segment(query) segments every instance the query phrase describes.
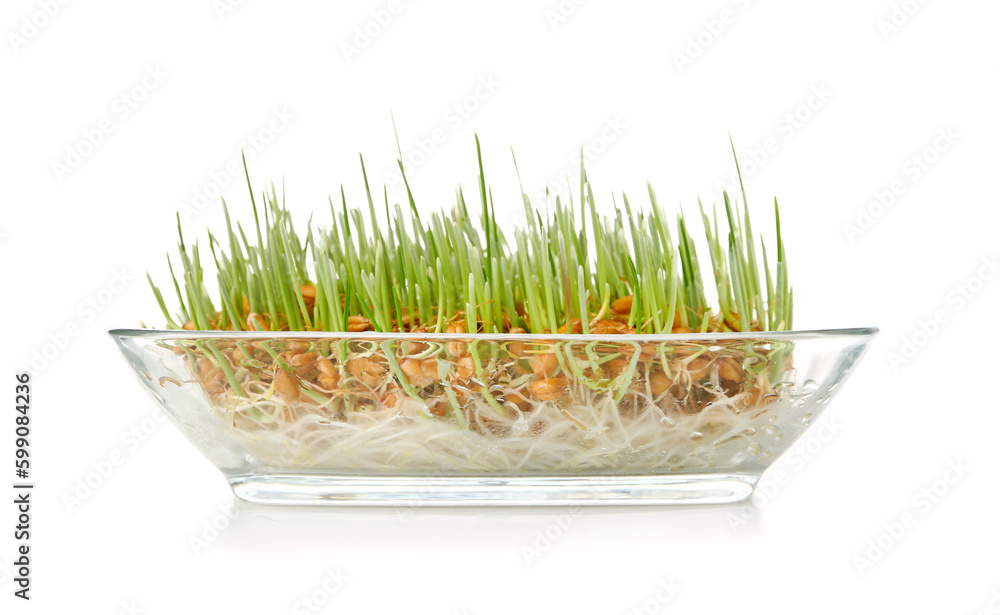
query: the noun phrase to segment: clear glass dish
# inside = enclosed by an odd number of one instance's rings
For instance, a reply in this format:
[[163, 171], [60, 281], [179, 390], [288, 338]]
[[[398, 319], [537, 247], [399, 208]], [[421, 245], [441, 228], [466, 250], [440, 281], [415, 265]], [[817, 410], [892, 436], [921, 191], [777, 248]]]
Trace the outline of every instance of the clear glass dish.
[[796, 441], [830, 401], [877, 333], [874, 328], [812, 331], [665, 335], [395, 334], [310, 332], [257, 333], [214, 331], [113, 330], [109, 331], [140, 381], [187, 438], [224, 473], [238, 497], [255, 502], [299, 504], [624, 504], [721, 503], [747, 499], [764, 470]]

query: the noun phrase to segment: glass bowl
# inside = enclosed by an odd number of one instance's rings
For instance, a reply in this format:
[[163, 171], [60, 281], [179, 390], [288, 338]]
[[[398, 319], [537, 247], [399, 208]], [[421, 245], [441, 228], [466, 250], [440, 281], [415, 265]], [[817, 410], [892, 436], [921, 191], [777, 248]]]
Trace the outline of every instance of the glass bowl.
[[734, 502], [749, 497], [764, 470], [796, 441], [827, 405], [878, 332], [874, 328], [812, 331], [664, 335], [417, 334], [118, 330], [109, 331], [141, 383], [183, 433], [227, 477], [237, 497], [254, 502], [300, 504], [653, 504]]

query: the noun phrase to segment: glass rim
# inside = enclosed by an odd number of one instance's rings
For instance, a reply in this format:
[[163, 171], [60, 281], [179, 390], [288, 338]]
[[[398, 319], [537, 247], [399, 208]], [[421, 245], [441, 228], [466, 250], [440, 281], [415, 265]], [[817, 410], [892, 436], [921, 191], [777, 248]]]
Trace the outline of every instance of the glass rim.
[[546, 342], [637, 342], [642, 343], [680, 341], [786, 340], [832, 337], [863, 337], [872, 338], [879, 333], [878, 327], [857, 327], [853, 328], [774, 331], [653, 334], [577, 334], [555, 333], [468, 333], [396, 332], [294, 331], [245, 331], [119, 328], [107, 331], [110, 336], [120, 338], [175, 340], [244, 340], [285, 339], [382, 341], [405, 340], [440, 340], [501, 342], [515, 340]]

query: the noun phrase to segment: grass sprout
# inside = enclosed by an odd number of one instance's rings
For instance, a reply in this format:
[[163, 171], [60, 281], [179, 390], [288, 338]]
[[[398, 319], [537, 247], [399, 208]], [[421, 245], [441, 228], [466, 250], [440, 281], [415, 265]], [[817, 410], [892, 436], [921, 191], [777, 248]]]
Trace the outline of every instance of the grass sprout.
[[[634, 209], [625, 193], [614, 216], [600, 214], [582, 161], [578, 197], [567, 204], [557, 195], [547, 216], [521, 191], [526, 222], [509, 241], [500, 228], [492, 193], [486, 181], [478, 136], [476, 146], [479, 175], [474, 208], [459, 187], [451, 211], [436, 211], [422, 219], [401, 160], [407, 206], [391, 205], [385, 189], [377, 207], [362, 158], [361, 167], [367, 203], [361, 208], [349, 207], [342, 187], [338, 205], [330, 198], [331, 225], [322, 227], [310, 220], [301, 234], [273, 185], [255, 195], [244, 160], [254, 223], [250, 232], [232, 222], [224, 200], [225, 235], [208, 234], [207, 244], [215, 269], [216, 294], [209, 293], [201, 244], [185, 242], [178, 216], [179, 271], [167, 258], [179, 308], [172, 315], [159, 288], [148, 279], [168, 327], [194, 330], [440, 332], [459, 324], [465, 333], [653, 333], [788, 330], [792, 327], [792, 294], [776, 199], [776, 262], [770, 264], [762, 236], [760, 242], [761, 263], [740, 175], [741, 195], [722, 194], [723, 214], [698, 202], [709, 257], [700, 258], [689, 219], [680, 211], [672, 223], [648, 185], [649, 209]], [[705, 286], [714, 286], [717, 305], [710, 305]], [[386, 226], [378, 224], [376, 208], [384, 208]], [[710, 282], [704, 281], [702, 267], [710, 265]]]
[[[651, 185], [647, 185], [648, 206], [635, 204], [626, 194], [613, 195], [614, 214], [602, 215], [582, 162], [578, 192], [533, 204], [522, 187], [520, 203], [498, 207], [487, 180], [477, 137], [477, 186], [468, 196], [459, 186], [451, 209], [421, 214], [400, 158], [406, 194], [402, 204], [371, 188], [364, 160], [359, 158], [366, 198], [359, 206], [349, 206], [345, 191], [329, 199], [330, 224], [296, 225], [274, 185], [255, 193], [244, 161], [253, 219], [250, 228], [234, 222], [224, 201], [225, 232], [209, 232], [205, 241], [187, 241], [178, 221], [178, 257], [167, 261], [178, 308], [171, 312], [163, 291], [148, 279], [169, 329], [256, 332], [253, 336], [172, 338], [162, 346], [180, 364], [176, 378], [202, 387], [218, 417], [244, 436], [247, 452], [270, 468], [293, 461], [302, 467], [377, 471], [604, 472], [695, 471], [743, 454], [750, 464], [777, 424], [800, 425], [784, 391], [795, 368], [791, 343], [759, 336], [722, 335], [707, 342], [684, 334], [790, 330], [792, 323], [792, 291], [775, 200], [776, 245], [769, 251], [752, 226], [742, 181], [739, 195], [722, 194], [721, 206], [699, 204], [697, 217], [665, 211]], [[499, 217], [522, 207], [525, 223], [505, 233]], [[338, 332], [349, 335], [268, 336], [271, 331]], [[621, 334], [678, 334], [667, 339], [615, 338]], [[399, 334], [379, 340], [348, 334], [367, 331]], [[584, 334], [590, 338], [560, 337], [559, 333]], [[473, 333], [505, 334], [501, 337], [474, 337]]]

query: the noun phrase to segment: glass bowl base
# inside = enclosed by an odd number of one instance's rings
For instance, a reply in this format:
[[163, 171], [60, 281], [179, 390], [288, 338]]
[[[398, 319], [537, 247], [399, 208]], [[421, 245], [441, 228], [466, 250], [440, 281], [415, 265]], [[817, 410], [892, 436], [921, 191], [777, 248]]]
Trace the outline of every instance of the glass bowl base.
[[490, 505], [528, 506], [721, 504], [743, 501], [751, 495], [760, 475], [753, 474], [685, 474], [650, 476], [594, 476], [578, 477], [556, 476], [502, 476], [490, 477], [426, 476], [392, 477], [273, 473], [229, 475], [229, 482], [236, 496], [251, 503], [302, 505], [407, 506], [467, 506]]

